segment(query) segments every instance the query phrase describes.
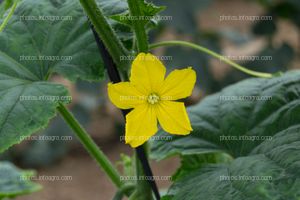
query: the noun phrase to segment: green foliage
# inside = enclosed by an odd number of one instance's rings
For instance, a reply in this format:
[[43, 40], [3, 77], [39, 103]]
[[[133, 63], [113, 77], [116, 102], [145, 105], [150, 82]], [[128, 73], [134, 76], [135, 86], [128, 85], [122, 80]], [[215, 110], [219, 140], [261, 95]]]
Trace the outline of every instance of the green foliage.
[[11, 9], [11, 7], [13, 4], [15, 0], [5, 0], [1, 3], [0, 4], [0, 18], [4, 16], [3, 15], [10, 7]]
[[[47, 126], [48, 122], [55, 114], [55, 110], [59, 102], [67, 103], [67, 100], [58, 101], [64, 96], [68, 96], [67, 90], [62, 86], [47, 82], [46, 81], [52, 73], [58, 73], [73, 81], [80, 79], [91, 81], [102, 80], [104, 73], [104, 67], [99, 55], [97, 47], [89, 25], [85, 16], [77, 1], [68, 0], [58, 1], [44, 1], [25, 0], [20, 3], [4, 32], [0, 33], [0, 108], [1, 112], [0, 119], [0, 139], [0, 151], [3, 151], [12, 145], [18, 143], [27, 136], [38, 130]], [[126, 10], [124, 6], [117, 9], [113, 6], [112, 2], [106, 1], [102, 5], [106, 10], [107, 14], [114, 14]], [[54, 100], [20, 100], [24, 97], [37, 98], [45, 96], [57, 98]]]
[[[85, 16], [84, 15], [77, 2], [68, 0], [55, 4], [50, 1], [42, 1], [26, 0], [21, 2], [18, 8], [4, 32], [0, 34], [0, 51], [6, 54], [9, 58], [22, 65], [29, 70], [40, 80], [46, 80], [51, 73], [55, 72], [59, 73], [73, 81], [79, 78], [86, 80], [100, 80], [103, 75], [103, 65], [97, 53], [97, 48]], [[22, 32], [22, 37], [17, 36]]]
[[[157, 21], [154, 17], [160, 12], [162, 11], [167, 7], [161, 6], [155, 6], [155, 5], [151, 3], [147, 3], [146, 1], [143, 1], [141, 8], [141, 12], [143, 13], [143, 16], [131, 16], [129, 12], [130, 11], [127, 11], [123, 13], [118, 15], [113, 15], [109, 17], [121, 23], [131, 27], [133, 22], [134, 21], [138, 19], [138, 20], [142, 20], [145, 25], [149, 22], [151, 21], [152, 22], [157, 23]], [[139, 19], [140, 17], [144, 17], [140, 19]]]
[[[190, 166], [190, 171], [176, 179], [168, 194], [170, 199], [182, 199], [197, 200], [214, 200], [223, 199], [227, 200], [244, 199], [289, 199], [294, 200], [299, 199], [300, 195], [298, 189], [300, 185], [299, 176], [299, 147], [300, 142], [299, 138], [300, 103], [299, 99], [300, 93], [299, 87], [300, 83], [300, 71], [291, 71], [280, 77], [269, 79], [249, 79], [226, 88], [220, 92], [207, 97], [197, 105], [190, 108], [189, 113], [193, 129], [192, 134], [186, 137], [174, 136], [171, 141], [154, 141], [152, 148], [152, 158], [163, 159], [176, 154], [187, 157], [221, 152], [229, 155], [235, 159], [228, 164], [207, 164], [212, 162], [206, 162], [195, 168], [192, 161], [189, 165], [184, 161], [183, 169]], [[231, 177], [235, 178], [240, 176], [257, 177], [271, 176], [273, 180], [256, 180], [252, 181], [238, 180], [219, 180], [223, 177]], [[268, 98], [268, 100], [225, 100], [225, 98], [251, 96]], [[167, 134], [160, 131], [160, 135]]]
[[41, 186], [37, 184], [30, 181], [30, 178], [35, 175], [35, 171], [21, 170], [17, 168], [13, 165], [7, 162], [0, 162], [0, 178], [1, 176], [0, 185], [0, 199], [7, 198], [13, 198], [17, 196], [18, 196], [35, 192], [41, 189]]
[[[169, 196], [173, 196], [172, 200], [182, 199], [197, 200], [219, 200], [223, 199], [228, 200], [237, 200], [241, 199], [250, 200], [256, 199], [261, 200], [287, 199], [292, 200], [298, 200], [300, 196], [299, 188], [300, 184], [299, 173], [300, 175], [299, 166], [300, 152], [299, 150], [300, 138], [299, 134], [300, 126], [296, 125], [280, 132], [274, 136], [273, 141], [265, 141], [254, 149], [248, 156], [236, 158], [231, 164], [225, 165], [211, 165], [192, 172], [188, 175], [176, 182], [169, 191]], [[231, 180], [227, 180], [229, 176]]]

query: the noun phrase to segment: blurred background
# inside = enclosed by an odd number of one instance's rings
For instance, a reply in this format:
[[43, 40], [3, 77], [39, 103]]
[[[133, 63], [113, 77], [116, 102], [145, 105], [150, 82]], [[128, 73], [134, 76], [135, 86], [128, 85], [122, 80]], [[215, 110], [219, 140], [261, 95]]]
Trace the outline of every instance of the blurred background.
[[[152, 3], [168, 6], [166, 10], [161, 13], [162, 19], [155, 29], [150, 32], [150, 43], [174, 39], [190, 41], [215, 51], [252, 70], [272, 73], [299, 68], [300, 48], [300, 37], [299, 33], [300, 21], [300, 0], [294, 0], [163, 0], [156, 0]], [[17, 200], [80, 200], [84, 199], [95, 200], [104, 200], [111, 199], [116, 191], [112, 183], [89, 156], [60, 117], [56, 116], [51, 122], [48, 128], [35, 134], [49, 136], [71, 136], [64, 140], [28, 140], [16, 145], [0, 156], [1, 160], [9, 160], [21, 168], [27, 169], [31, 168], [37, 170], [38, 175], [47, 176], [71, 176], [73, 180], [63, 181], [38, 181], [44, 188], [40, 192], [17, 198]], [[132, 155], [132, 151], [130, 147], [120, 140], [120, 136], [124, 134], [124, 121], [120, 111], [108, 101], [106, 89], [107, 82], [96, 83], [80, 82], [74, 84], [58, 76], [53, 78], [53, 81], [62, 83], [68, 87], [73, 97], [70, 107], [75, 115], [85, 127], [101, 148], [116, 165], [122, 170], [121, 164], [122, 160], [120, 153]], [[191, 97], [185, 101], [187, 105], [195, 104], [207, 95], [214, 93], [229, 85], [249, 77], [218, 60], [194, 50], [176, 47], [155, 49], [153, 54], [166, 57], [164, 61], [169, 70], [182, 67], [191, 66], [197, 71], [197, 85]], [[150, 161], [155, 175], [162, 176], [169, 176], [174, 174], [181, 162], [176, 157], [160, 162]], [[167, 181], [158, 181], [160, 188], [167, 188], [171, 183]]]

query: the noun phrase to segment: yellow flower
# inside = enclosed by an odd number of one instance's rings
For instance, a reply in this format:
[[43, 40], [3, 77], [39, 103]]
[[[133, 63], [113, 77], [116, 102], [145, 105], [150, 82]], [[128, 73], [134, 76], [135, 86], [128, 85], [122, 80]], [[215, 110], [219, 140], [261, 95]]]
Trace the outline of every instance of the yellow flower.
[[189, 134], [192, 128], [183, 102], [175, 102], [174, 100], [185, 98], [191, 95], [193, 89], [196, 81], [196, 73], [191, 67], [180, 70], [175, 70], [168, 75], [165, 80], [166, 69], [164, 65], [154, 56], [151, 54], [140, 53], [135, 59], [132, 64], [130, 82], [122, 82], [114, 84], [110, 83], [108, 85], [108, 95], [113, 104], [122, 109], [133, 109], [126, 117], [126, 127], [125, 140], [127, 144], [129, 143], [133, 148], [141, 145], [153, 136], [158, 130], [158, 121], [162, 129], [171, 134], [185, 135]]

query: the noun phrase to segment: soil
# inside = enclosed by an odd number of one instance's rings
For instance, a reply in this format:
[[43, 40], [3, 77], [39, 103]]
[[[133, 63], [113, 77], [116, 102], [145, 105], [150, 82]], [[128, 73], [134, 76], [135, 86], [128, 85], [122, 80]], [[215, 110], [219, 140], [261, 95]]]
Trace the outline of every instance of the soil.
[[[72, 153], [54, 166], [44, 169], [38, 170], [38, 176], [70, 176], [73, 180], [61, 181], [36, 181], [43, 186], [42, 190], [36, 193], [16, 198], [18, 200], [84, 200], [82, 199], [91, 200], [111, 200], [116, 191], [114, 186], [106, 175], [106, 174], [101, 171], [95, 161], [86, 154], [82, 148], [76, 154]], [[156, 176], [170, 176], [175, 172], [179, 165], [178, 159], [174, 158], [157, 163], [153, 161], [151, 165], [153, 172]], [[130, 148], [122, 144], [114, 144], [110, 146], [101, 147], [114, 164], [120, 159], [119, 152], [125, 153], [130, 155], [132, 152]], [[170, 181], [157, 181], [160, 188], [167, 188], [171, 184]]]

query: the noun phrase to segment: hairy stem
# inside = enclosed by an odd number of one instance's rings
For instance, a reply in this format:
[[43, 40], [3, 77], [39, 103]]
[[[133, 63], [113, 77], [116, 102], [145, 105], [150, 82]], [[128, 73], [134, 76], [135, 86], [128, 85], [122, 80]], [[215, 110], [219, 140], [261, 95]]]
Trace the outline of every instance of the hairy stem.
[[191, 48], [202, 52], [210, 55], [218, 59], [243, 72], [250, 75], [263, 78], [271, 78], [280, 75], [280, 73], [276, 73], [274, 74], [259, 72], [248, 69], [234, 62], [229, 59], [223, 58], [225, 57], [204, 47], [193, 43], [182, 41], [172, 40], [174, 41], [165, 41], [157, 43], [152, 44], [148, 47], [151, 49], [152, 49], [165, 46], [182, 46]]
[[74, 117], [70, 111], [62, 104], [60, 104], [58, 108], [58, 110], [66, 122], [74, 132], [80, 141], [92, 157], [96, 160], [99, 165], [110, 178], [113, 183], [119, 188], [122, 188], [123, 184], [120, 180], [120, 176], [118, 172], [106, 156], [99, 148], [86, 131], [82, 128], [80, 124]]
[[[147, 152], [147, 142], [145, 144], [136, 148], [136, 152], [135, 156], [136, 162], [136, 166], [137, 186], [136, 191], [139, 196], [144, 199], [149, 199], [149, 200], [153, 199], [152, 196], [151, 189], [152, 189], [157, 200], [159, 200], [160, 196], [155, 180], [151, 180], [147, 181], [143, 179], [141, 181], [140, 177], [149, 176], [153, 176], [153, 174], [148, 161]], [[135, 17], [139, 20], [134, 20], [132, 23], [133, 29], [135, 33], [136, 42], [138, 53], [142, 52], [147, 53], [149, 50], [148, 39], [145, 27], [145, 22], [143, 19], [144, 14], [141, 7], [145, 0], [127, 0], [129, 7], [130, 15]], [[131, 198], [135, 198], [134, 194]]]
[[[153, 199], [150, 185], [154, 183], [147, 182], [145, 179], [141, 178], [147, 176], [145, 172], [143, 171], [145, 170], [142, 162], [143, 162], [140, 158], [139, 154], [138, 156], [140, 150], [143, 149], [144, 149], [144, 156], [147, 156], [146, 150], [147, 146], [147, 143], [146, 143], [138, 148], [140, 148], [141, 149], [137, 149], [135, 156], [135, 164], [137, 180], [136, 185], [137, 183], [136, 191], [138, 194], [139, 198], [136, 199], [140, 200], [144, 199], [151, 200]], [[157, 199], [160, 199], [159, 195], [156, 193], [159, 191], [154, 191], [158, 189], [157, 188], [153, 190], [155, 194]], [[151, 176], [153, 176], [152, 173], [151, 171]], [[147, 158], [148, 157], [144, 158], [147, 159]]]
[[14, 13], [19, 1], [20, 0], [16, 0], [13, 4], [11, 8], [10, 9], [9, 13], [8, 14], [2, 23], [0, 27], [0, 32], [2, 32], [4, 30], [10, 19], [13, 15], [13, 13]]
[[99, 35], [105, 46], [113, 59], [114, 63], [121, 69], [123, 70], [123, 71], [127, 69], [129, 65], [129, 61], [125, 59], [125, 60], [121, 59], [123, 55], [127, 57], [128, 53], [126, 49], [121, 42], [112, 28], [103, 14], [102, 10], [98, 7], [95, 1], [96, 0], [80, 0], [80, 2], [85, 11], [87, 15], [94, 27], [96, 31]]
[[145, 21], [141, 18], [145, 15], [144, 14], [141, 8], [141, 4], [143, 3], [143, 0], [127, 0], [128, 2], [130, 12], [131, 16], [135, 16], [137, 19], [132, 23], [135, 34], [138, 50], [138, 52], [148, 52], [149, 48], [148, 47], [148, 39], [147, 34], [145, 28]]

